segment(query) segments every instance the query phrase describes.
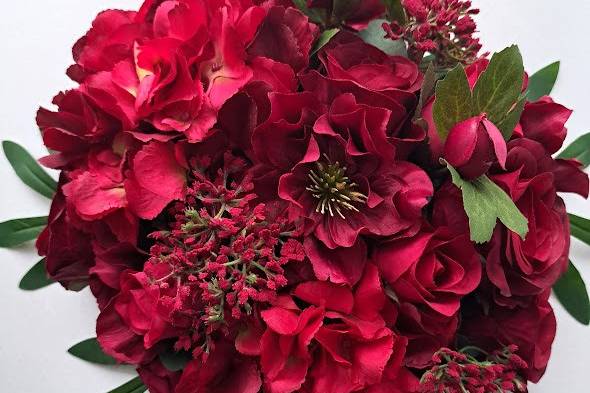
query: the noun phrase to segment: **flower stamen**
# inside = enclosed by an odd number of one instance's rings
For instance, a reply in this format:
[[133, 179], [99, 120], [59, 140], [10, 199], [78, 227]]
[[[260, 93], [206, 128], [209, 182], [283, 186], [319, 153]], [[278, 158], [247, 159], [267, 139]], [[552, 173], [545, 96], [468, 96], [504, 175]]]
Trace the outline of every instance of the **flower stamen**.
[[345, 211], [359, 212], [359, 209], [353, 204], [366, 204], [368, 197], [358, 190], [358, 184], [353, 182], [346, 174], [347, 170], [347, 166], [340, 166], [339, 162], [332, 163], [328, 157], [324, 155], [327, 163], [317, 162], [316, 169], [311, 169], [307, 177], [311, 180], [311, 184], [306, 188], [318, 202], [315, 211], [322, 214], [329, 214], [332, 218], [336, 214], [343, 219], [345, 219]]

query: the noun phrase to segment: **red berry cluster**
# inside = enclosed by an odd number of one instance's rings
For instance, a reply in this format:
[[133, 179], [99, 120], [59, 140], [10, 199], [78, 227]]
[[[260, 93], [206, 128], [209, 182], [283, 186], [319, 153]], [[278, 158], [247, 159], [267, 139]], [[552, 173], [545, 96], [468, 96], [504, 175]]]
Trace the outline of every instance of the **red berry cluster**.
[[469, 64], [476, 59], [481, 46], [479, 39], [473, 36], [476, 30], [476, 25], [471, 15], [479, 14], [479, 9], [471, 9], [472, 1], [456, 0], [403, 0], [402, 4], [406, 12], [407, 20], [405, 24], [397, 21], [384, 25], [388, 37], [395, 40], [402, 39], [406, 40], [408, 44], [408, 55], [419, 63], [426, 52], [434, 55], [436, 66], [447, 67], [458, 63]]
[[[287, 231], [288, 225], [283, 218], [269, 218], [270, 211], [264, 203], [255, 203], [257, 196], [252, 192], [253, 186], [249, 175], [243, 176], [240, 181], [231, 180], [240, 166], [240, 160], [225, 157], [233, 163], [219, 171], [212, 182], [205, 173], [198, 170], [193, 171], [194, 180], [188, 189], [186, 201], [174, 203], [167, 212], [174, 218], [170, 230], [155, 231], [149, 236], [157, 242], [150, 249], [150, 258], [144, 270], [162, 290], [167, 291], [174, 287], [177, 295], [168, 299], [176, 319], [192, 318], [193, 328], [197, 333], [192, 339], [179, 340], [177, 347], [188, 349], [194, 341], [202, 344], [197, 350], [197, 356], [202, 350], [208, 352], [211, 342], [210, 335], [215, 331], [230, 332], [232, 323], [252, 314], [257, 303], [266, 303], [274, 300], [278, 289], [288, 284], [282, 266], [291, 261], [304, 259], [303, 246]], [[167, 273], [162, 277], [162, 269]], [[231, 309], [231, 315], [226, 314]]]
[[[526, 382], [519, 375], [527, 366], [526, 362], [515, 353], [519, 349], [513, 345], [498, 351], [488, 354], [477, 348], [466, 348], [458, 352], [445, 348], [434, 354], [433, 361], [437, 364], [423, 375], [421, 388], [423, 393], [468, 393], [527, 392]], [[469, 353], [474, 351], [486, 357], [481, 361]]]

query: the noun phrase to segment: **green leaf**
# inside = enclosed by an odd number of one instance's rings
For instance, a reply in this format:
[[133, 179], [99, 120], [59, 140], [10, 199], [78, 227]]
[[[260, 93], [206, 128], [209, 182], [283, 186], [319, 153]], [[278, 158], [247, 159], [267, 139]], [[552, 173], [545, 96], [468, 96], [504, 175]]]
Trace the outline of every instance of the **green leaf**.
[[14, 247], [37, 238], [47, 224], [47, 217], [43, 216], [44, 217], [37, 217], [17, 219], [7, 221], [0, 223], [0, 247]]
[[161, 363], [169, 370], [172, 371], [178, 371], [184, 369], [186, 365], [193, 358], [189, 352], [182, 352], [166, 351], [159, 355]]
[[109, 393], [142, 393], [147, 391], [147, 389], [139, 377], [136, 377], [124, 384], [108, 392]]
[[89, 362], [98, 364], [111, 365], [117, 364], [116, 360], [110, 356], [104, 353], [98, 342], [96, 338], [91, 338], [78, 343], [67, 350], [72, 355], [76, 357]]
[[433, 109], [433, 116], [437, 129], [437, 131], [442, 140], [445, 140], [451, 128], [461, 121], [465, 120], [473, 116], [473, 108], [471, 92], [466, 74], [462, 65], [457, 65], [455, 68], [448, 72], [445, 78], [437, 83], [435, 96], [436, 98]]
[[574, 265], [570, 262], [567, 272], [561, 277], [553, 287], [554, 292], [557, 298], [567, 311], [573, 317], [579, 322], [585, 325], [590, 325], [590, 302], [586, 286], [579, 272]]
[[459, 174], [448, 162], [447, 166], [452, 176], [453, 183], [462, 190], [463, 204], [469, 220], [471, 240], [477, 243], [483, 243], [490, 240], [498, 219], [508, 228], [519, 235], [524, 239], [528, 231], [528, 221], [518, 209], [510, 197], [497, 185], [486, 176], [482, 176], [474, 181], [467, 181], [462, 179]]
[[44, 257], [43, 259], [33, 266], [25, 275], [21, 280], [19, 284], [19, 289], [30, 291], [40, 289], [44, 287], [48, 286], [54, 283], [52, 279], [48, 277], [45, 265], [46, 261]]
[[341, 29], [335, 28], [333, 29], [327, 30], [322, 33], [316, 42], [310, 56], [315, 54], [330, 41], [340, 30]]
[[374, 46], [386, 53], [386, 54], [394, 56], [398, 55], [401, 56], [407, 56], [407, 53], [405, 41], [401, 40], [392, 40], [385, 37], [385, 31], [382, 27], [383, 23], [388, 23], [388, 21], [384, 19], [377, 19], [369, 23], [366, 29], [359, 32], [358, 34], [365, 42]]
[[522, 89], [523, 81], [524, 69], [522, 57], [517, 46], [511, 46], [498, 53], [493, 55], [488, 66], [479, 78], [473, 90], [473, 101], [475, 114], [486, 113], [489, 120], [496, 124], [500, 124], [505, 118], [519, 98]]
[[559, 154], [557, 158], [566, 159], [576, 159], [582, 163], [584, 168], [588, 167], [590, 164], [590, 132], [578, 138]]
[[31, 188], [47, 198], [52, 199], [57, 187], [57, 183], [43, 170], [32, 156], [21, 146], [11, 141], [4, 141], [3, 144], [4, 153], [18, 176], [23, 182]]
[[525, 97], [521, 97], [514, 106], [511, 110], [501, 122], [497, 124], [498, 129], [500, 130], [505, 140], [509, 140], [513, 133], [515, 128], [519, 121], [525, 106], [526, 101]]
[[526, 94], [528, 101], [536, 101], [540, 98], [551, 93], [552, 91], [558, 76], [560, 68], [560, 62], [558, 61], [549, 65], [538, 71], [529, 78], [528, 88]]
[[422, 111], [424, 107], [429, 99], [434, 93], [437, 80], [436, 74], [432, 63], [430, 63], [427, 68], [424, 75], [424, 79], [422, 85], [418, 102], [414, 115], [413, 120], [416, 123], [418, 123], [427, 124], [422, 117]]
[[573, 236], [587, 244], [590, 245], [590, 220], [578, 216], [573, 214], [568, 214], [570, 222], [571, 234]]
[[407, 18], [404, 8], [402, 5], [401, 0], [383, 0], [386, 7], [389, 20], [398, 22], [402, 26], [406, 24]]

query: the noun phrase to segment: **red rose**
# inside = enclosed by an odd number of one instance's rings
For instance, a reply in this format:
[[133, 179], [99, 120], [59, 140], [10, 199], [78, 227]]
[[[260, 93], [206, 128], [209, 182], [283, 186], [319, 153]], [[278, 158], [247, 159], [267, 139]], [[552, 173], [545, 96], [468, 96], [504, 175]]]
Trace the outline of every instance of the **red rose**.
[[531, 299], [532, 301], [525, 307], [506, 307], [491, 303], [485, 313], [481, 309], [479, 314], [465, 317], [462, 324], [461, 334], [465, 335], [473, 344], [492, 351], [509, 343], [518, 346], [518, 353], [529, 366], [525, 371], [526, 378], [533, 382], [537, 383], [544, 374], [551, 352], [551, 348], [556, 332], [556, 321], [554, 313], [548, 301], [550, 290], [545, 292]]
[[474, 290], [479, 284], [481, 277], [481, 261], [467, 234], [457, 236], [447, 228], [442, 227], [433, 231], [424, 230], [412, 237], [394, 240], [383, 243], [377, 248], [375, 259], [384, 278], [400, 301], [427, 307], [447, 317], [452, 317], [459, 310], [461, 298]]
[[509, 142], [508, 147], [507, 172], [492, 176], [493, 180], [505, 189], [528, 220], [529, 231], [525, 239], [501, 226], [497, 226], [488, 247], [486, 270], [489, 278], [499, 289], [502, 295], [509, 297], [513, 295], [521, 296], [539, 294], [552, 286], [567, 267], [570, 240], [569, 223], [563, 202], [556, 194], [553, 172], [554, 162], [542, 145], [529, 139], [521, 138]]
[[279, 185], [279, 196], [290, 202], [293, 216], [307, 218], [307, 233], [312, 233], [329, 248], [354, 246], [360, 234], [388, 236], [415, 226], [428, 197], [432, 192], [432, 186], [426, 174], [413, 164], [393, 161], [394, 148], [386, 141], [385, 129], [390, 114], [387, 110], [357, 104], [353, 95], [346, 94], [337, 98], [332, 105], [329, 113], [322, 116], [316, 121], [303, 158], [286, 174], [281, 177]]
[[475, 179], [487, 173], [487, 172], [496, 161], [504, 169], [507, 152], [506, 143], [501, 133], [494, 124], [487, 119], [484, 114], [457, 123], [450, 131], [445, 143], [443, 157], [460, 173], [462, 177], [468, 180]]

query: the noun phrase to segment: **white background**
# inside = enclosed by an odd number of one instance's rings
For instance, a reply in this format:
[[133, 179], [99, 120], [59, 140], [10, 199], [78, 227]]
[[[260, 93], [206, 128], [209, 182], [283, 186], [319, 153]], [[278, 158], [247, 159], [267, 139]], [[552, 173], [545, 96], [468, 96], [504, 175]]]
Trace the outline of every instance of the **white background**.
[[[38, 259], [31, 245], [14, 250], [0, 250], [0, 392], [21, 393], [103, 393], [129, 379], [133, 374], [132, 369], [93, 366], [68, 355], [65, 350], [73, 344], [94, 335], [94, 323], [97, 311], [94, 300], [87, 289], [79, 294], [66, 292], [56, 285], [34, 292], [18, 291], [17, 284], [22, 276]], [[33, 118], [39, 105], [49, 105], [52, 97], [59, 91], [73, 86], [63, 73], [71, 61], [70, 48], [77, 38], [83, 35], [98, 12], [109, 7], [135, 9], [139, 6], [140, 0], [19, 0], [3, 2], [0, 32], [0, 138], [13, 140], [27, 147], [36, 158], [46, 154]], [[569, 123], [570, 131], [567, 142], [590, 130], [590, 112], [588, 106], [590, 91], [590, 54], [587, 39], [590, 35], [590, 2], [582, 0], [545, 1], [533, 0], [473, 1], [483, 10], [478, 20], [486, 51], [497, 51], [515, 42], [520, 45], [528, 71], [534, 71], [555, 60], [562, 60], [561, 77], [554, 93], [555, 99], [576, 111]], [[590, 328], [578, 324], [557, 305], [558, 332], [553, 355], [545, 378], [539, 385], [531, 387], [532, 393], [588, 393]], [[16, 178], [3, 155], [0, 159], [0, 220], [47, 214], [49, 202], [28, 189]], [[590, 250], [574, 240], [572, 255], [586, 281], [590, 283]], [[590, 216], [590, 203], [578, 197], [566, 198], [570, 212]]]

